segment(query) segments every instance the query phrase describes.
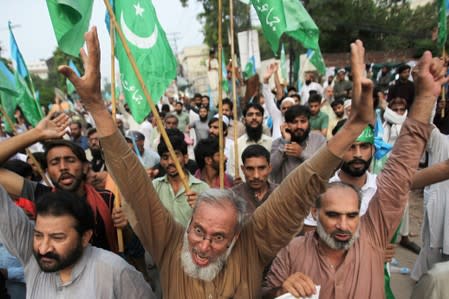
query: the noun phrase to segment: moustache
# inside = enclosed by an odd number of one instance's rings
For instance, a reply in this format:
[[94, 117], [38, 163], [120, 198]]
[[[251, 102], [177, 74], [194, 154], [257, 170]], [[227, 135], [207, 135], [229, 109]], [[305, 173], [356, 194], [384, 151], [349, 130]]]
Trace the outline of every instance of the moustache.
[[351, 160], [346, 164], [349, 164], [360, 163], [367, 164], [368, 161], [364, 160], [360, 158], [355, 158]]
[[347, 230], [336, 230], [332, 232], [331, 236], [334, 238], [337, 234], [340, 235], [347, 235], [352, 236], [352, 232], [351, 232]]
[[57, 260], [59, 261], [59, 255], [58, 255], [54, 253], [50, 252], [43, 255], [39, 254], [36, 256], [40, 259], [45, 258]]
[[59, 182], [62, 180], [69, 178], [73, 178], [73, 179], [76, 177], [68, 173], [62, 173], [59, 178], [58, 181]]

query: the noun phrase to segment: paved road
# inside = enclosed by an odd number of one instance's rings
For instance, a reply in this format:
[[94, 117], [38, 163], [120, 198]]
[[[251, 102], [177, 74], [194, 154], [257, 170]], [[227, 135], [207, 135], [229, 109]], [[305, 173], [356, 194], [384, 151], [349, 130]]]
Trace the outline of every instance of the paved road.
[[[417, 235], [411, 238], [414, 242], [421, 246], [421, 227], [423, 216], [423, 206], [422, 191], [415, 191], [411, 193], [410, 202], [410, 233]], [[409, 275], [403, 275], [396, 273], [392, 273], [392, 288], [396, 299], [409, 299], [416, 281], [411, 279]], [[395, 257], [399, 260], [401, 268], [403, 266], [412, 269], [417, 256], [417, 255], [399, 246], [398, 245]]]

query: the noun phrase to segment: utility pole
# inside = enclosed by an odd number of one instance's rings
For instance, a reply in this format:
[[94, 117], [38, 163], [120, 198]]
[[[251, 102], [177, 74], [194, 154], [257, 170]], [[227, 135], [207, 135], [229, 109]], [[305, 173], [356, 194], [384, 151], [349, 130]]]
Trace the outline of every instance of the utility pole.
[[[0, 57], [2, 57], [2, 53], [4, 49], [3, 45], [2, 47], [2, 43], [0, 40]], [[19, 24], [13, 24], [12, 26], [11, 24], [11, 29], [15, 28], [19, 28], [22, 26]], [[10, 29], [7, 27], [0, 27], [0, 31], [5, 31]]]
[[178, 32], [169, 32], [171, 33], [167, 33], [167, 37], [174, 50], [176, 56], [179, 54], [178, 49], [178, 40], [180, 40], [182, 38], [180, 33]]

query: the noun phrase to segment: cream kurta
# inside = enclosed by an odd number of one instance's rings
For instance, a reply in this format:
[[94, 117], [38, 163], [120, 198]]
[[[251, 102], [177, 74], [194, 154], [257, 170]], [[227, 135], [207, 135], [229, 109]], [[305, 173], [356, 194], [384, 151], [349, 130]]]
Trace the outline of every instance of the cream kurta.
[[300, 228], [313, 203], [316, 196], [324, 191], [325, 184], [338, 166], [341, 160], [336, 157], [325, 147], [314, 156], [290, 174], [262, 206], [258, 208], [243, 229], [224, 268], [211, 283], [189, 277], [183, 271], [180, 255], [185, 229], [177, 223], [161, 203], [148, 176], [135, 155], [118, 132], [101, 140], [108, 168], [137, 218], [131, 224], [145, 248], [151, 255], [160, 270], [162, 289], [165, 298], [196, 298], [240, 298], [244, 299], [259, 298], [261, 286], [263, 269], [281, 248], [285, 247]]

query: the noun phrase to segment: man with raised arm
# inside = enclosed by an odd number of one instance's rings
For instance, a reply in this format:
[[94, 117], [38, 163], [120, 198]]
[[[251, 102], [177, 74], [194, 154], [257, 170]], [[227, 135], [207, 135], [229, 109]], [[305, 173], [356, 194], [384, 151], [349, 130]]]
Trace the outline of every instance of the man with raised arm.
[[121, 191], [138, 219], [132, 224], [144, 246], [151, 254], [161, 272], [161, 283], [165, 298], [259, 298], [263, 270], [280, 249], [286, 246], [293, 236], [298, 232], [305, 217], [312, 206], [314, 198], [325, 191], [325, 184], [339, 164], [344, 153], [373, 117], [372, 100], [372, 81], [363, 78], [364, 67], [364, 49], [361, 41], [351, 44], [351, 55], [354, 82], [353, 111], [345, 127], [318, 152], [290, 174], [268, 199], [249, 219], [245, 219], [245, 201], [228, 190], [210, 189], [200, 194], [196, 201], [191, 219], [186, 228], [176, 223], [161, 203], [146, 173], [119, 133], [101, 97], [99, 64], [100, 60], [100, 51], [96, 28], [86, 34], [88, 53], [81, 49], [81, 54], [86, 70], [83, 77], [79, 78], [68, 66], [61, 67], [60, 71], [69, 78], [76, 88], [83, 103], [95, 120], [104, 150], [106, 163]]
[[[327, 191], [318, 196], [312, 213], [317, 223], [316, 231], [310, 232], [293, 240], [288, 246], [280, 251], [267, 276], [264, 292], [266, 298], [272, 298], [289, 292], [296, 297], [306, 297], [316, 293], [316, 286], [321, 286], [319, 298], [384, 298], [384, 250], [394, 234], [401, 220], [416, 169], [433, 127], [429, 123], [435, 101], [441, 90], [441, 85], [447, 82], [442, 61], [433, 60], [430, 52], [425, 52], [415, 69], [416, 97], [409, 118], [405, 121], [400, 135], [385, 167], [377, 179], [377, 190], [364, 216], [360, 217], [362, 199], [361, 192], [354, 186], [345, 182], [334, 182], [329, 184]], [[349, 151], [365, 149], [367, 155], [370, 145], [365, 143], [362, 135]], [[352, 163], [351, 167], [365, 173], [363, 159]]]

